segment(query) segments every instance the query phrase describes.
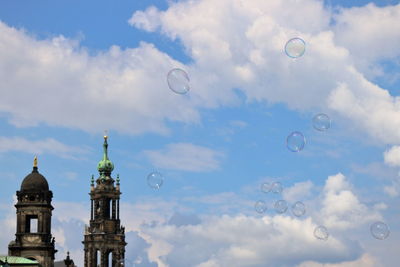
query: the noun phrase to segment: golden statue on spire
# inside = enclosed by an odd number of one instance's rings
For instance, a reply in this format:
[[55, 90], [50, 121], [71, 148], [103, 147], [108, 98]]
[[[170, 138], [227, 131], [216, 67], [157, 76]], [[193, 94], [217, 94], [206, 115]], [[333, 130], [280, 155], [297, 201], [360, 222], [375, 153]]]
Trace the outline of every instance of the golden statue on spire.
[[37, 167], [37, 156], [35, 156], [34, 159], [33, 163], [33, 167]]

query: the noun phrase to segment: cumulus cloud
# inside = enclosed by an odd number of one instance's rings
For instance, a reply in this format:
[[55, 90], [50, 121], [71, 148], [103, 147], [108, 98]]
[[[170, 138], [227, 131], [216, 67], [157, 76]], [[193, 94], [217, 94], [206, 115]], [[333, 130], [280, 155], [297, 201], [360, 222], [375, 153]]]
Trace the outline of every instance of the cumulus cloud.
[[283, 195], [284, 199], [290, 202], [294, 202], [298, 201], [303, 200], [311, 196], [311, 190], [312, 190], [314, 186], [312, 182], [308, 180], [308, 181], [296, 183], [291, 187], [285, 188], [284, 192], [283, 190]]
[[127, 266], [144, 267], [158, 267], [155, 262], [150, 262], [147, 255], [147, 250], [150, 246], [150, 244], [146, 242], [146, 240], [141, 237], [139, 232], [135, 231], [131, 231], [126, 233], [126, 241], [129, 245], [127, 248], [125, 257]]
[[169, 131], [165, 124], [167, 120], [180, 122], [191, 123], [198, 121], [199, 115], [191, 103], [190, 99], [171, 93], [166, 82], [166, 74], [173, 67], [183, 66], [158, 50], [151, 44], [142, 43], [137, 48], [123, 50], [113, 45], [109, 50], [92, 55], [77, 42], [61, 36], [44, 40], [38, 40], [25, 32], [8, 26], [0, 21], [0, 76], [2, 97], [0, 101], [0, 110], [6, 114], [12, 124], [19, 127], [34, 126], [43, 123], [52, 126], [59, 126], [80, 129], [90, 132], [104, 131], [104, 125], [117, 131], [132, 134], [151, 132], [165, 134]]
[[[339, 45], [346, 47], [350, 51], [352, 56], [356, 63], [357, 67], [371, 75], [379, 76], [384, 74], [382, 69], [379, 72], [379, 66], [373, 65], [378, 61], [384, 59], [396, 59], [400, 54], [399, 50], [392, 44], [400, 42], [400, 26], [398, 22], [400, 15], [400, 5], [381, 7], [377, 7], [374, 2], [362, 7], [355, 7], [347, 9], [343, 8], [334, 16], [336, 24], [333, 28], [335, 35], [335, 39]], [[356, 33], [357, 38], [354, 38], [354, 33]]]
[[[400, 142], [400, 105], [398, 99], [366, 79], [362, 62], [368, 65], [383, 59], [394, 60], [399, 54], [397, 46], [400, 37], [397, 22], [400, 16], [400, 5], [381, 8], [373, 5], [358, 8], [342, 9], [334, 15], [325, 9], [321, 1], [284, 1], [203, 0], [170, 2], [169, 7], [162, 11], [152, 6], [143, 11], [136, 11], [129, 20], [130, 24], [145, 31], [158, 32], [173, 40], [179, 40], [192, 61], [186, 66], [160, 51], [151, 44], [142, 43], [136, 48], [123, 50], [115, 46], [104, 52], [91, 54], [76, 41], [60, 37], [39, 41], [25, 32], [0, 23], [0, 68], [1, 91], [0, 110], [8, 115], [10, 122], [18, 126], [31, 126], [43, 122], [49, 125], [76, 128], [91, 132], [103, 130], [103, 124], [122, 133], [137, 134], [147, 132], [168, 133], [168, 121], [187, 123], [196, 123], [200, 121], [200, 108], [214, 108], [224, 105], [237, 105], [240, 100], [235, 90], [240, 89], [249, 101], [259, 101], [273, 103], [285, 103], [292, 109], [311, 110], [328, 107], [335, 116], [346, 119], [380, 142], [393, 144]], [[190, 76], [193, 89], [187, 97], [173, 94], [167, 88], [165, 75], [173, 67], [185, 68]], [[282, 51], [286, 41], [295, 36], [301, 36], [306, 42], [306, 55], [296, 60], [288, 59]], [[336, 23], [331, 24], [332, 17]]]
[[330, 263], [322, 264], [320, 263], [307, 261], [297, 266], [298, 267], [361, 267], [359, 266], [366, 267], [381, 267], [382, 265], [377, 262], [371, 255], [367, 254], [363, 254], [360, 258], [354, 261], [350, 261], [339, 263]]
[[[132, 26], [148, 31], [157, 31], [173, 40], [178, 39], [183, 43], [185, 50], [193, 60], [191, 67], [194, 82], [198, 88], [198, 94], [209, 103], [224, 103], [221, 94], [227, 99], [232, 97], [232, 88], [238, 88], [243, 91], [249, 100], [286, 103], [290, 108], [308, 110], [329, 106], [332, 113], [348, 120], [355, 126], [366, 131], [368, 135], [384, 143], [400, 142], [400, 134], [397, 130], [400, 125], [399, 99], [390, 95], [387, 91], [373, 84], [365, 78], [360, 62], [367, 60], [369, 64], [382, 59], [395, 59], [399, 53], [396, 44], [400, 39], [399, 31], [394, 32], [392, 27], [400, 17], [400, 5], [382, 8], [371, 5], [358, 8], [342, 9], [334, 15], [325, 10], [321, 1], [280, 1], [259, 1], [223, 0], [219, 1], [203, 0], [171, 3], [167, 10], [161, 11], [154, 7], [135, 12], [129, 21]], [[283, 49], [286, 41], [296, 35], [306, 39], [306, 54], [300, 59], [293, 61], [284, 56]], [[335, 18], [335, 25], [330, 25], [330, 18]], [[207, 12], [207, 18], [201, 15]]]
[[328, 105], [334, 110], [342, 114], [347, 113], [346, 117], [350, 118], [354, 123], [365, 129], [374, 137], [386, 143], [395, 143], [399, 141], [399, 133], [395, 131], [400, 125], [400, 119], [399, 115], [400, 107], [400, 98], [391, 96], [388, 91], [383, 90], [376, 85], [366, 80], [362, 75], [351, 68], [350, 72], [355, 72], [354, 76], [351, 82], [345, 83], [339, 83], [337, 87], [332, 91], [328, 99]]
[[387, 194], [392, 197], [397, 197], [399, 194], [398, 190], [398, 186], [392, 185], [390, 186], [384, 186], [383, 191]]
[[83, 241], [84, 225], [85, 225], [83, 221], [72, 218], [67, 221], [61, 221], [55, 216], [53, 216], [52, 221], [52, 233], [55, 238], [56, 244], [56, 248], [58, 251], [56, 255], [56, 260], [62, 260], [66, 258], [67, 252], [70, 252], [70, 256], [74, 261], [77, 266], [84, 266], [84, 255], [83, 246], [81, 242]]
[[[287, 196], [296, 199], [301, 196], [308, 196], [307, 214], [301, 218], [293, 217], [289, 215], [266, 215], [262, 217], [255, 217], [250, 212], [246, 215], [235, 210], [225, 210], [225, 215], [202, 215], [200, 220], [190, 223], [171, 223], [166, 221], [159, 223], [145, 224], [141, 226], [141, 236], [152, 246], [148, 249], [150, 259], [160, 266], [262, 266], [266, 264], [274, 266], [355, 266], [380, 266], [378, 261], [362, 250], [360, 242], [348, 239], [348, 231], [382, 218], [379, 212], [387, 207], [382, 202], [370, 207], [365, 204], [361, 203], [351, 184], [342, 173], [328, 177], [320, 194], [309, 195], [313, 183], [305, 182], [296, 184], [292, 187]], [[206, 203], [210, 205], [222, 207], [228, 203], [234, 201], [236, 206], [241, 206], [252, 211], [254, 209], [243, 196], [228, 193], [205, 196], [196, 199], [197, 203]], [[330, 233], [328, 242], [319, 241], [312, 235], [315, 227], [321, 224], [327, 226]], [[194, 197], [185, 199], [185, 203], [195, 202]], [[309, 204], [311, 203], [321, 203], [321, 205]]]
[[203, 172], [215, 170], [220, 167], [220, 160], [224, 155], [223, 153], [209, 148], [188, 143], [176, 143], [172, 144], [168, 144], [163, 150], [145, 150], [144, 153], [149, 159], [153, 165], [160, 168], [181, 170], [188, 171]]
[[[157, 261], [160, 266], [243, 266], [263, 266], [267, 264], [273, 266], [292, 266], [296, 263], [311, 259], [318, 261], [337, 261], [353, 259], [354, 255], [358, 256], [360, 252], [360, 247], [352, 242], [345, 243], [333, 237], [323, 244], [312, 235], [315, 225], [310, 218], [303, 220], [296, 219], [285, 216], [278, 216], [258, 218], [242, 215], [230, 216], [210, 216], [200, 224], [194, 225], [187, 225], [178, 227], [174, 225], [159, 225], [155, 227], [142, 228], [143, 233], [154, 246], [149, 249], [149, 254], [152, 254], [152, 260]], [[163, 250], [158, 246], [163, 243]]]
[[168, 224], [174, 225], [180, 227], [178, 226], [187, 225], [196, 225], [201, 223], [201, 219], [195, 215], [193, 214], [186, 214], [178, 212], [175, 212], [170, 219], [169, 218]]
[[11, 202], [4, 202], [0, 204], [0, 227], [2, 230], [2, 234], [0, 240], [0, 255], [4, 255], [8, 254], [8, 245], [11, 241], [15, 239], [16, 220], [16, 216], [14, 204], [16, 203], [16, 196], [13, 196], [14, 200], [14, 203], [10, 201]]
[[400, 146], [394, 146], [384, 152], [384, 162], [390, 166], [400, 166]]
[[6, 152], [15, 151], [29, 153], [37, 155], [44, 154], [51, 154], [66, 158], [74, 159], [81, 158], [83, 154], [87, 154], [89, 151], [88, 149], [84, 149], [80, 147], [72, 146], [64, 144], [52, 138], [49, 138], [41, 140], [29, 140], [25, 138], [21, 137], [0, 137], [0, 152]]
[[321, 214], [321, 219], [324, 225], [331, 229], [339, 229], [344, 230], [354, 228], [374, 220], [381, 220], [382, 218], [379, 212], [379, 207], [374, 208], [370, 208], [366, 205], [360, 202], [357, 196], [353, 191], [351, 185], [343, 174], [339, 173], [328, 177], [323, 190]]
[[[379, 266], [379, 261], [371, 257], [369, 251], [365, 251], [362, 241], [350, 240], [347, 236], [350, 230], [369, 223], [371, 220], [382, 219], [379, 212], [388, 207], [381, 202], [371, 207], [361, 203], [351, 184], [344, 175], [339, 173], [328, 177], [320, 194], [309, 194], [312, 183], [308, 182], [298, 183], [289, 189], [288, 195], [294, 198], [308, 196], [308, 203], [321, 203], [321, 205], [307, 205], [307, 213], [298, 219], [288, 213], [282, 215], [269, 213], [256, 217], [252, 202], [242, 195], [228, 192], [198, 197], [189, 197], [166, 199], [155, 197], [139, 200], [134, 203], [121, 202], [121, 222], [126, 227], [127, 259], [139, 266], [164, 266], [185, 267], [189, 266], [218, 267], [247, 266], [262, 267], [266, 264], [279, 267], [306, 266], [335, 266], [339, 267], [364, 266]], [[54, 202], [53, 233], [56, 238], [59, 259], [64, 258], [66, 251], [70, 251], [76, 263], [81, 266], [83, 259], [82, 241], [84, 225], [88, 223], [89, 203]], [[10, 204], [7, 209], [10, 217], [2, 217], [0, 225], [9, 229], [12, 234], [15, 230], [15, 208]], [[314, 228], [321, 223], [328, 227], [330, 234], [328, 241], [317, 240], [313, 235]], [[208, 205], [214, 208], [202, 213], [194, 215], [191, 205]], [[5, 204], [0, 208], [6, 208]]]
[[55, 209], [53, 213], [56, 218], [61, 222], [66, 222], [70, 220], [75, 220], [84, 222], [88, 222], [89, 221], [90, 211], [90, 201], [82, 203], [70, 202], [54, 202], [53, 205]]

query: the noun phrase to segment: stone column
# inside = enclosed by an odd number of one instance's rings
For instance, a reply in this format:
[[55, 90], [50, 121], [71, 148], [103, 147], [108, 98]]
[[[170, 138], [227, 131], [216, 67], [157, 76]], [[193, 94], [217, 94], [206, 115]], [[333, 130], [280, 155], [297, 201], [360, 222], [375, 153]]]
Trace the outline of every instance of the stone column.
[[116, 219], [116, 201], [114, 198], [112, 201], [112, 219]]

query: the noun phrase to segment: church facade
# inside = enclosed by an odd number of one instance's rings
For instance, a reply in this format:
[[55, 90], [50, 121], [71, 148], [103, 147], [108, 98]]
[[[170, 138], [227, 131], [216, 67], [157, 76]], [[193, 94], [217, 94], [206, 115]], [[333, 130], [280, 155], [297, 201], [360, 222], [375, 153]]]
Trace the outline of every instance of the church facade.
[[[55, 240], [51, 232], [51, 221], [53, 208], [52, 203], [53, 194], [45, 177], [38, 172], [37, 160], [35, 156], [32, 172], [25, 177], [21, 184], [20, 190], [16, 192], [17, 197], [16, 210], [16, 228], [15, 239], [8, 244], [8, 256], [0, 256], [0, 267], [7, 266], [72, 267], [76, 266], [68, 253], [66, 260], [55, 262], [56, 247]], [[121, 194], [119, 176], [114, 180], [111, 175], [115, 165], [108, 159], [108, 137], [104, 135], [103, 152], [103, 158], [98, 164], [99, 177], [94, 181], [93, 175], [90, 190], [90, 197], [91, 205], [89, 226], [86, 226], [83, 239], [84, 251], [84, 267], [113, 267], [124, 266], [125, 250], [126, 245], [125, 238], [125, 230], [120, 221], [119, 203]]]

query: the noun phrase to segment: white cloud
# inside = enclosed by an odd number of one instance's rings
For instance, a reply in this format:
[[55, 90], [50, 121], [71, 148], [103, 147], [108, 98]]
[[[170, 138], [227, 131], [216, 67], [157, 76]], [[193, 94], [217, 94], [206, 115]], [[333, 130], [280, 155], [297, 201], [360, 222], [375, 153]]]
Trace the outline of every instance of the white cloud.
[[176, 143], [172, 144], [168, 144], [163, 150], [145, 150], [144, 153], [149, 159], [153, 165], [160, 168], [181, 170], [188, 171], [205, 172], [215, 170], [220, 167], [220, 160], [224, 155], [223, 153], [209, 148], [188, 143]]
[[66, 158], [71, 158], [76, 159], [89, 152], [87, 148], [85, 149], [78, 147], [74, 146], [66, 145], [52, 138], [49, 138], [41, 140], [29, 140], [25, 138], [21, 137], [0, 137], [0, 152], [6, 152], [15, 151], [29, 153], [36, 155], [45, 154], [51, 154]]
[[61, 227], [53, 227], [52, 230], [52, 234], [55, 238], [57, 241], [57, 246], [63, 247], [65, 245], [65, 241], [66, 239], [64, 229]]
[[400, 134], [397, 130], [400, 126], [400, 98], [390, 96], [389, 92], [378, 87], [365, 79], [362, 75], [352, 68], [348, 71], [354, 73], [353, 81], [346, 83], [340, 83], [331, 93], [328, 99], [329, 107], [352, 120], [354, 124], [360, 126], [367, 131], [372, 136], [385, 143], [395, 143], [399, 141]]
[[[219, 1], [203, 0], [172, 3], [166, 11], [160, 11], [153, 7], [147, 10], [135, 12], [129, 21], [133, 26], [149, 31], [157, 31], [173, 39], [179, 39], [183, 44], [187, 53], [193, 58], [194, 62], [190, 67], [199, 96], [208, 103], [225, 104], [232, 100], [232, 88], [240, 88], [250, 100], [287, 103], [290, 108], [311, 110], [328, 106], [335, 117], [348, 119], [354, 126], [383, 143], [395, 143], [400, 141], [400, 108], [399, 99], [391, 96], [387, 91], [373, 84], [367, 80], [358, 63], [367, 58], [372, 60], [395, 58], [399, 53], [396, 45], [400, 36], [399, 31], [393, 32], [392, 26], [400, 19], [400, 5], [381, 8], [371, 5], [359, 8], [343, 9], [335, 15], [336, 25], [330, 27], [329, 22], [333, 15], [324, 9], [321, 1], [279, 1], [261, 1], [223, 0]], [[295, 35], [306, 39], [306, 54], [301, 58], [294, 61], [287, 58], [283, 52], [284, 43]], [[358, 39], [359, 31], [363, 37]], [[371, 50], [370, 41], [374, 44]], [[206, 13], [207, 19], [202, 15]]]
[[[363, 228], [372, 220], [381, 219], [380, 211], [386, 209], [387, 205], [379, 203], [370, 208], [360, 202], [350, 183], [341, 173], [328, 177], [320, 194], [308, 195], [313, 186], [310, 182], [298, 183], [291, 187], [288, 194], [294, 198], [307, 195], [310, 203], [317, 203], [321, 200], [321, 205], [307, 205], [307, 214], [299, 219], [289, 214], [279, 215], [273, 213], [255, 217], [253, 202], [246, 199], [247, 195], [225, 192], [217, 194], [186, 197], [169, 200], [160, 198], [146, 198], [134, 203], [121, 202], [121, 222], [126, 228], [128, 259], [142, 262], [140, 266], [171, 266], [234, 267], [247, 266], [262, 267], [266, 264], [279, 267], [306, 266], [346, 267], [357, 266], [378, 266], [378, 260], [371, 257], [376, 255], [365, 249], [361, 237], [351, 241], [348, 236], [356, 227]], [[54, 202], [53, 231], [59, 251], [58, 259], [64, 258], [67, 250], [71, 250], [74, 261], [80, 266], [83, 260], [81, 241], [83, 236], [84, 224], [88, 222], [90, 203]], [[328, 227], [330, 234], [328, 241], [317, 240], [313, 235], [313, 230], [321, 222]], [[8, 227], [12, 234], [15, 229], [15, 210], [11, 204], [7, 209], [11, 217], [0, 220], [0, 225]], [[213, 208], [206, 212], [193, 214], [192, 206], [199, 204], [208, 205]]]
[[400, 166], [400, 146], [394, 146], [384, 152], [384, 162], [390, 166]]
[[355, 228], [363, 224], [376, 220], [381, 220], [382, 218], [379, 212], [380, 208], [371, 209], [364, 204], [360, 202], [356, 194], [352, 192], [352, 187], [343, 174], [339, 173], [338, 175], [329, 176], [324, 187], [322, 198], [321, 220], [325, 226], [326, 226], [330, 229], [338, 229], [343, 230]]
[[[283, 1], [204, 0], [196, 1], [171, 2], [165, 12], [151, 6], [145, 11], [135, 11], [128, 23], [146, 31], [157, 31], [173, 40], [179, 39], [193, 62], [186, 66], [176, 61], [150, 44], [141, 43], [138, 48], [122, 50], [115, 46], [102, 53], [91, 55], [75, 41], [60, 37], [39, 41], [22, 31], [0, 24], [0, 68], [1, 92], [0, 111], [8, 113], [13, 124], [21, 126], [36, 125], [43, 122], [49, 125], [76, 128], [91, 132], [101, 132], [105, 123], [111, 129], [126, 133], [135, 134], [146, 132], [168, 133], [167, 121], [197, 123], [200, 119], [199, 108], [215, 108], [221, 105], [236, 105], [240, 100], [233, 88], [241, 89], [249, 101], [254, 100], [272, 103], [283, 102], [293, 109], [312, 110], [328, 106], [333, 117], [348, 119], [354, 126], [383, 143], [399, 143], [400, 109], [399, 99], [366, 80], [361, 60], [395, 59], [399, 53], [397, 47], [400, 34], [394, 28], [400, 16], [400, 5], [381, 8], [371, 5], [359, 8], [343, 9], [335, 15], [336, 25], [330, 26], [332, 14], [324, 8], [322, 1]], [[171, 93], [166, 86], [165, 75], [172, 67], [180, 67], [187, 70], [191, 78], [192, 90], [184, 97]], [[306, 55], [294, 61], [285, 56], [283, 50], [286, 40], [298, 35], [306, 40]]]
[[122, 50], [114, 45], [107, 51], [91, 55], [75, 41], [67, 39], [62, 36], [45, 40], [38, 40], [23, 31], [12, 28], [0, 21], [0, 74], [2, 98], [0, 100], [0, 111], [7, 113], [11, 123], [20, 127], [35, 126], [43, 122], [48, 125], [81, 129], [90, 132], [102, 132], [105, 124], [110, 129], [125, 133], [134, 134], [146, 132], [167, 133], [166, 120], [189, 123], [198, 122], [199, 115], [189, 97], [174, 94], [168, 88], [166, 81], [166, 74], [173, 67], [184, 67], [150, 44], [141, 43], [138, 48]]
[[0, 240], [0, 255], [4, 255], [8, 254], [8, 245], [10, 241], [15, 240], [16, 218], [15, 208], [14, 205], [16, 202], [16, 196], [14, 195], [13, 197], [14, 201], [6, 202], [1, 203], [0, 208], [0, 229], [2, 229], [2, 234]]
[[[178, 203], [162, 201], [159, 199], [150, 199], [146, 202], [139, 202], [132, 204], [121, 201], [121, 211], [120, 213], [122, 225], [126, 227], [126, 240], [129, 244], [126, 248], [126, 259], [131, 262], [141, 259], [141, 265], [137, 266], [156, 267], [154, 264], [149, 262], [147, 254], [147, 250], [150, 245], [141, 237], [139, 231], [142, 224], [162, 223], [167, 222], [167, 217], [177, 205]], [[56, 246], [59, 251], [56, 256], [58, 260], [64, 259], [68, 250], [71, 252], [71, 257], [78, 266], [83, 266], [84, 257], [82, 243], [85, 225], [89, 223], [90, 207], [90, 203], [62, 202], [53, 202], [54, 209], [52, 220], [52, 232], [56, 239]], [[15, 227], [15, 220], [12, 220], [13, 230]], [[159, 203], [157, 206], [152, 203]]]
[[400, 54], [399, 50], [393, 44], [400, 43], [400, 24], [398, 23], [400, 15], [400, 5], [381, 7], [377, 7], [375, 4], [371, 3], [362, 7], [355, 7], [347, 9], [341, 9], [339, 13], [334, 16], [336, 23], [334, 27], [335, 39], [339, 45], [343, 46], [350, 50], [352, 56], [359, 68], [371, 75], [382, 75], [384, 74], [380, 67], [373, 64], [382, 59], [396, 59]]
[[385, 193], [392, 197], [397, 197], [399, 195], [398, 188], [396, 186], [392, 185], [393, 186], [384, 186], [384, 188], [383, 189]]
[[378, 267], [383, 266], [377, 262], [371, 255], [367, 254], [363, 254], [360, 258], [354, 261], [350, 261], [339, 263], [330, 263], [322, 264], [320, 263], [307, 261], [297, 266], [298, 267], [361, 267], [359, 266], [366, 267]]
[[67, 222], [71, 220], [75, 220], [85, 222], [89, 222], [90, 212], [90, 201], [82, 203], [70, 202], [54, 202], [53, 205], [55, 209], [54, 209], [53, 213], [55, 218], [61, 222]]
[[[339, 261], [358, 257], [360, 249], [357, 245], [350, 243], [345, 243], [332, 236], [327, 242], [322, 243], [313, 236], [315, 225], [310, 218], [304, 220], [300, 220], [284, 216], [279, 216], [258, 218], [242, 215], [230, 216], [225, 215], [221, 216], [212, 216], [205, 219], [200, 225], [189, 225], [177, 227], [173, 225], [161, 225], [141, 229], [151, 244], [155, 244], [149, 250], [152, 254], [152, 260], [160, 262], [160, 266], [172, 266], [176, 267], [185, 266], [263, 266], [267, 264], [273, 266], [292, 266], [297, 263], [310, 259], [326, 261], [334, 260]], [[163, 244], [164, 250], [159, 247], [159, 243]]]
[[[220, 211], [225, 205], [240, 206], [249, 211], [247, 216], [236, 210], [228, 209], [224, 211], [232, 215], [221, 215], [209, 216], [202, 214], [200, 222], [185, 224], [154, 223], [141, 226], [142, 237], [151, 245], [149, 249], [149, 256], [152, 261], [158, 262], [159, 266], [236, 266], [265, 266], [266, 263], [273, 266], [358, 266], [379, 266], [378, 261], [362, 250], [358, 241], [352, 241], [349, 235], [354, 229], [363, 228], [371, 222], [382, 218], [379, 212], [388, 207], [382, 202], [370, 207], [360, 202], [350, 183], [341, 173], [328, 177], [319, 197], [315, 195], [310, 196], [309, 192], [313, 186], [307, 182], [297, 184], [292, 187], [288, 195], [294, 198], [301, 196], [309, 196], [309, 202], [306, 215], [300, 219], [285, 215], [266, 215], [261, 218], [253, 216], [254, 212], [252, 205], [242, 196], [230, 192], [199, 197], [185, 198], [184, 203], [189, 204], [194, 201], [201, 203], [219, 207]], [[328, 227], [330, 234], [328, 242], [318, 241], [313, 235], [314, 228], [321, 223]], [[317, 205], [321, 200], [321, 206]]]
[[312, 190], [314, 186], [312, 182], [308, 180], [308, 181], [296, 183], [291, 187], [285, 188], [283, 191], [283, 198], [288, 201], [291, 202], [301, 201], [311, 196], [311, 190]]

